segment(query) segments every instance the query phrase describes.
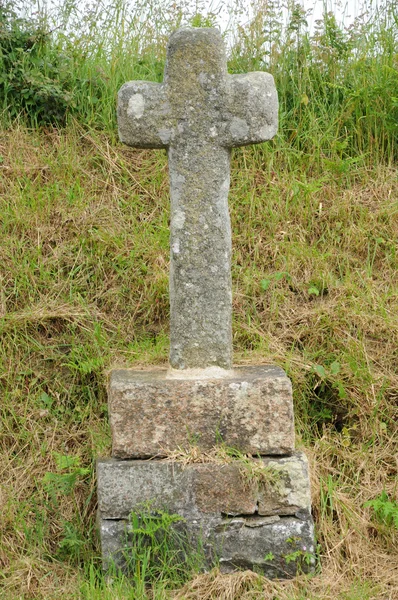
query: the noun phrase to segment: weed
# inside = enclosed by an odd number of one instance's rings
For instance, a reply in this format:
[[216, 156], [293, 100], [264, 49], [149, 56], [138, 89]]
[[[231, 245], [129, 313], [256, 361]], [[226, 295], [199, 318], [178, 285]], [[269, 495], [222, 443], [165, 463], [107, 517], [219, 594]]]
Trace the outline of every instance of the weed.
[[0, 8], [0, 47], [1, 51], [0, 102], [6, 108], [11, 119], [17, 117], [22, 113], [29, 122], [38, 124], [59, 123], [64, 123], [68, 109], [72, 106], [74, 97], [72, 89], [72, 83], [68, 72], [71, 64], [70, 58], [56, 52], [52, 42], [50, 33], [46, 31], [44, 22], [27, 19], [20, 16], [13, 8], [14, 4], [7, 1]]
[[289, 273], [285, 272], [278, 272], [280, 273], [276, 273], [269, 275], [269, 277], [261, 280], [260, 284], [263, 291], [267, 291], [271, 284], [271, 283], [281, 281], [282, 279], [286, 279], [287, 281], [291, 280]]
[[264, 560], [267, 561], [273, 561], [275, 557], [273, 553], [271, 552], [269, 552], [265, 555]]
[[61, 454], [55, 452], [54, 455], [58, 472], [55, 473], [51, 472], [46, 473], [43, 479], [44, 487], [48, 494], [54, 499], [59, 495], [70, 495], [74, 490], [79, 478], [87, 476], [90, 472], [90, 469], [80, 467], [80, 458]]
[[374, 517], [377, 521], [389, 528], [393, 527], [398, 529], [398, 502], [394, 500], [391, 500], [384, 489], [381, 494], [376, 498], [365, 503], [365, 507], [369, 507], [373, 509]]
[[192, 551], [184, 524], [184, 520], [181, 516], [156, 509], [150, 502], [138, 507], [131, 514], [125, 549], [123, 553], [127, 569], [138, 589], [143, 589], [146, 585], [161, 582], [166, 587], [178, 587], [188, 580], [194, 572], [200, 570], [204, 565], [204, 556], [198, 548], [197, 554]]
[[315, 557], [314, 554], [307, 551], [302, 550], [298, 550], [287, 554], [284, 557], [286, 564], [293, 562], [304, 565], [313, 565], [315, 561]]
[[[56, 472], [46, 472], [43, 478], [43, 487], [48, 496], [47, 504], [49, 513], [45, 516], [47, 520], [50, 516], [59, 513], [66, 497], [71, 496], [75, 505], [75, 511], [79, 513], [79, 507], [76, 499], [77, 485], [91, 474], [91, 470], [80, 466], [81, 460], [79, 456], [64, 455], [56, 452], [53, 452], [56, 468]], [[57, 547], [55, 554], [58, 559], [71, 562], [78, 563], [86, 556], [87, 552], [88, 538], [87, 533], [82, 530], [80, 519], [76, 519], [76, 514], [71, 520], [61, 517], [61, 526], [57, 537], [58, 539]]]

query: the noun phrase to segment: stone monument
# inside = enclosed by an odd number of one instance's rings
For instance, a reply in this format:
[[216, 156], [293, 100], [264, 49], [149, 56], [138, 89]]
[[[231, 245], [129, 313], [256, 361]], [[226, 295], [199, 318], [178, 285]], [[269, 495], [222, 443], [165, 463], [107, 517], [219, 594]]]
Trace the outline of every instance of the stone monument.
[[[277, 131], [278, 101], [272, 75], [262, 72], [228, 75], [223, 39], [216, 28], [180, 28], [170, 37], [163, 84], [135, 80], [124, 85], [119, 92], [118, 119], [120, 140], [136, 148], [162, 148], [167, 149], [170, 179], [171, 212], [170, 239], [170, 366], [169, 370], [114, 370], [110, 376], [109, 409], [112, 438], [112, 459], [98, 461], [98, 512], [104, 567], [113, 562], [123, 567], [123, 548], [129, 535], [129, 514], [145, 501], [151, 501], [153, 506], [182, 516], [193, 547], [201, 542], [210, 567], [217, 560], [224, 572], [244, 567], [259, 570], [272, 578], [294, 576], [299, 562], [304, 570], [312, 569], [314, 540], [308, 471], [305, 455], [294, 450], [294, 425], [291, 383], [283, 371], [275, 366], [232, 367], [231, 233], [228, 206], [231, 148], [270, 140]], [[177, 448], [188, 450], [193, 441], [204, 452], [220, 443], [252, 457], [258, 468], [275, 475], [275, 481], [245, 480], [238, 463], [220, 464], [211, 463], [185, 464], [161, 460]]]

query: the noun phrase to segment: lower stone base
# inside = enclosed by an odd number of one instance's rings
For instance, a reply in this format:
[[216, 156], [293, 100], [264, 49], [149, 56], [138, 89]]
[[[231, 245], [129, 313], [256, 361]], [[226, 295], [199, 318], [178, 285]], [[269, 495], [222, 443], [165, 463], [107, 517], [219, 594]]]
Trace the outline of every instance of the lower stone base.
[[299, 570], [309, 572], [314, 566], [314, 534], [310, 508], [310, 495], [307, 460], [304, 454], [297, 453], [288, 457], [255, 459], [248, 462], [239, 460], [226, 464], [207, 463], [184, 465], [176, 462], [103, 460], [98, 462], [97, 469], [98, 479], [99, 521], [104, 567], [108, 568], [112, 562], [123, 569], [134, 534], [130, 514], [139, 515], [146, 503], [150, 503], [150, 509], [154, 514], [160, 510], [181, 516], [183, 520], [175, 526], [185, 533], [192, 549], [202, 548], [208, 569], [218, 563], [222, 571], [227, 572], [237, 569], [252, 569], [263, 573], [269, 577], [293, 577]]
[[[307, 513], [299, 518], [294, 517], [232, 518], [209, 519], [198, 521], [186, 521], [186, 533], [192, 549], [200, 548], [204, 554], [206, 568], [211, 568], [218, 564], [221, 571], [225, 573], [248, 569], [261, 573], [269, 578], [292, 578], [299, 572], [310, 572], [315, 565], [313, 525], [311, 515]], [[116, 520], [100, 519], [100, 530], [105, 570], [113, 565], [124, 570], [132, 540], [132, 527], [128, 520]]]

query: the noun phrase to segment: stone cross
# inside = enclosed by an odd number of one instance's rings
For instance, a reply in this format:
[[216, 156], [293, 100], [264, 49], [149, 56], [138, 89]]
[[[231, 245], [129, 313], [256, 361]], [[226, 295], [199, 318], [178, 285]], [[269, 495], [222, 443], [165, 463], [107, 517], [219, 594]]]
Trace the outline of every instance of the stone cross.
[[219, 30], [211, 28], [181, 28], [170, 37], [163, 84], [135, 80], [127, 83], [119, 91], [118, 110], [119, 138], [128, 145], [140, 148], [165, 148], [168, 152], [171, 204], [170, 243], [171, 249], [170, 282], [170, 365], [175, 369], [191, 369], [211, 367], [232, 368], [232, 347], [231, 234], [227, 199], [230, 183], [230, 148], [266, 141], [273, 137], [277, 129], [278, 99], [272, 76], [264, 72], [228, 75], [225, 48]]

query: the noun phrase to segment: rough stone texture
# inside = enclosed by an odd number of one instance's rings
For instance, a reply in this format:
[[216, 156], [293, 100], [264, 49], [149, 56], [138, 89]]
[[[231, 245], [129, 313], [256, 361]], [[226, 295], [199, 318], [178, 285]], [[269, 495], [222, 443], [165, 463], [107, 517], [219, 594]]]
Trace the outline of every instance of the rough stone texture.
[[141, 458], [165, 455], [179, 447], [186, 449], [194, 443], [203, 450], [211, 449], [221, 439], [227, 444], [245, 453], [265, 455], [284, 455], [294, 451], [294, 423], [291, 382], [280, 368], [272, 366], [255, 366], [251, 367], [237, 367], [224, 378], [214, 379], [167, 379], [167, 371], [114, 370], [111, 375], [109, 390], [109, 415], [112, 434], [112, 456], [119, 458]]
[[[298, 569], [302, 572], [312, 572], [315, 562], [314, 530], [312, 516], [308, 513], [299, 517], [238, 517], [233, 518], [223, 517], [213, 518], [209, 517], [187, 523], [185, 529], [192, 548], [203, 547], [208, 568], [212, 568], [218, 562], [222, 572], [231, 572], [238, 569], [249, 569], [258, 571], [270, 578], [290, 578], [297, 574]], [[99, 526], [104, 570], [113, 564], [122, 569], [125, 565], [124, 551], [128, 556], [128, 547], [132, 539], [131, 529], [127, 519], [113, 520], [99, 518]], [[289, 555], [297, 551], [296, 560], [289, 561]]]
[[185, 465], [179, 462], [106, 459], [98, 461], [97, 472], [99, 485], [98, 496], [98, 505], [102, 518], [126, 518], [138, 503], [150, 500], [154, 500], [154, 507], [167, 506], [168, 511], [196, 517], [202, 514], [220, 513], [231, 516], [256, 514], [262, 516], [285, 515], [293, 515], [310, 510], [310, 494], [308, 480], [308, 463], [304, 454], [298, 452], [289, 457], [252, 459], [258, 469], [263, 469], [267, 479], [263, 481], [258, 477], [254, 477], [244, 461], [237, 460], [229, 464], [207, 463], [197, 463]]
[[170, 37], [163, 84], [138, 81], [126, 83], [119, 92], [118, 119], [120, 140], [131, 146], [149, 148], [166, 148], [168, 152], [171, 198], [170, 339], [170, 362], [173, 368], [183, 369], [215, 365], [228, 369], [232, 363], [232, 343], [231, 324], [232, 302], [230, 266], [231, 254], [231, 234], [227, 199], [230, 182], [230, 147], [262, 142], [273, 137], [277, 129], [278, 100], [272, 76], [261, 71], [244, 75], [228, 75], [224, 45], [219, 30], [203, 28], [196, 29], [184, 28], [178, 30]]
[[[103, 556], [106, 567], [112, 559], [119, 565], [123, 565], [122, 550], [125, 546], [129, 527], [129, 514], [133, 511], [139, 512], [141, 504], [150, 501], [153, 510], [160, 509], [183, 517], [185, 529], [192, 547], [203, 546], [210, 567], [218, 558], [223, 571], [229, 571], [238, 568], [258, 568], [270, 576], [280, 577], [294, 575], [298, 564], [287, 561], [285, 556], [297, 551], [314, 553], [313, 527], [310, 512], [310, 498], [307, 460], [301, 452], [293, 456], [276, 459], [259, 459], [255, 461], [273, 478], [267, 483], [262, 483], [258, 480], [249, 479], [242, 464], [221, 465], [212, 463], [186, 465], [156, 461], [117, 461], [112, 459], [98, 462], [97, 469], [99, 488], [99, 518]], [[266, 557], [271, 551], [274, 556], [272, 560]]]

